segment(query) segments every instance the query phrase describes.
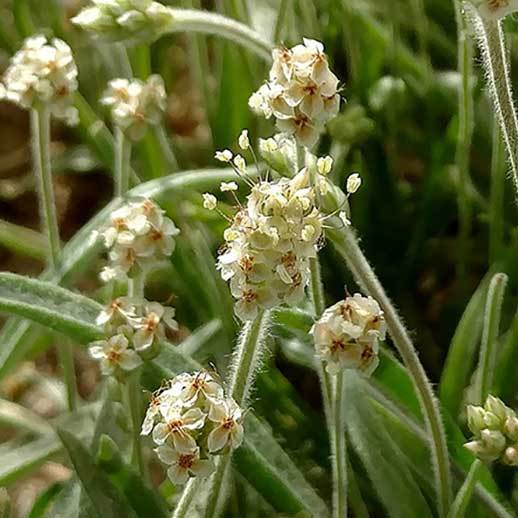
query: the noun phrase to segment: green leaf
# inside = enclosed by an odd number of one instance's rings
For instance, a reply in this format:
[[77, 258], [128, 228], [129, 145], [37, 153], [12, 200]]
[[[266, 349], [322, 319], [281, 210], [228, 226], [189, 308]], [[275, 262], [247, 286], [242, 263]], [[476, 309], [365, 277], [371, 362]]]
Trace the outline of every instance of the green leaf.
[[103, 518], [136, 516], [120, 493], [100, 469], [96, 465], [93, 458], [84, 446], [82, 441], [77, 438], [72, 434], [62, 429], [58, 429], [58, 434], [67, 452], [74, 467], [75, 471], [99, 518]]
[[47, 254], [47, 243], [45, 237], [40, 233], [31, 229], [5, 221], [0, 219], [0, 243], [1, 245], [17, 254], [33, 258], [42, 261], [46, 260]]
[[89, 499], [85, 497], [80, 483], [74, 475], [66, 484], [63, 489], [56, 498], [49, 512], [46, 516], [48, 518], [91, 518], [97, 516], [95, 511]]
[[159, 518], [167, 516], [167, 510], [164, 502], [159, 498], [158, 493], [153, 490], [144, 484], [142, 477], [124, 462], [122, 455], [116, 443], [107, 435], [102, 435], [99, 444], [99, 449], [97, 455], [97, 464], [115, 487], [122, 493], [140, 518]]
[[93, 300], [47, 282], [9, 273], [0, 273], [0, 311], [27, 318], [52, 329], [60, 332], [80, 341], [90, 341], [102, 335], [99, 328], [95, 324], [95, 319], [101, 310], [101, 306]]
[[39, 434], [52, 433], [52, 427], [42, 418], [30, 410], [22, 406], [7, 400], [0, 399], [0, 423], [7, 426], [11, 426], [28, 432]]
[[53, 503], [62, 490], [64, 489], [65, 485], [63, 482], [58, 482], [53, 484], [47, 489], [39, 495], [34, 504], [28, 517], [29, 518], [45, 518], [48, 509]]
[[359, 456], [376, 491], [390, 516], [401, 518], [405, 517], [414, 518], [415, 516], [432, 517], [432, 513], [416, 481], [412, 475], [403, 459], [402, 453], [387, 431], [369, 403], [362, 386], [364, 381], [352, 370], [345, 378], [346, 403], [345, 418], [348, 433], [351, 445]]

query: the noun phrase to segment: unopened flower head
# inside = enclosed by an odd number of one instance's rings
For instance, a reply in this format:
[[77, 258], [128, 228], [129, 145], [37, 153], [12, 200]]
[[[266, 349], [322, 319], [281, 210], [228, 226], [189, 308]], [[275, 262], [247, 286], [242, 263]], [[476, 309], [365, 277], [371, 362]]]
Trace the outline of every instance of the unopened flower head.
[[473, 439], [464, 445], [468, 449], [481, 460], [489, 462], [497, 460], [510, 465], [518, 465], [518, 418], [513, 410], [505, 405], [501, 400], [489, 394], [484, 406], [468, 405], [467, 410], [468, 427], [473, 434]]
[[271, 308], [284, 303], [293, 304], [301, 300], [309, 277], [309, 259], [316, 255], [322, 234], [322, 216], [316, 205], [314, 189], [309, 185], [309, 175], [303, 170], [292, 179], [285, 178], [275, 181], [262, 180], [252, 185], [246, 204], [240, 207], [230, 226], [225, 232], [225, 244], [218, 259], [218, 267], [224, 280], [229, 281], [232, 294], [236, 300], [235, 311], [240, 320], [254, 319], [259, 310]]
[[148, 269], [157, 262], [170, 256], [175, 248], [175, 238], [179, 233], [178, 229], [170, 218], [166, 217], [164, 212], [151, 199], [143, 199], [130, 202], [112, 213], [110, 224], [101, 234], [108, 252], [109, 264], [101, 273], [101, 279], [107, 281], [117, 277], [131, 276], [139, 270]]
[[97, 324], [103, 328], [106, 338], [90, 344], [89, 350], [92, 357], [100, 361], [101, 372], [105, 375], [114, 375], [119, 378], [124, 378], [125, 374], [139, 367], [145, 360], [150, 359], [159, 353], [161, 344], [166, 337], [167, 330], [178, 331], [178, 324], [174, 318], [175, 310], [171, 307], [165, 307], [158, 303], [130, 297], [119, 297], [111, 302], [101, 311], [96, 320]]
[[150, 0], [92, 0], [92, 4], [81, 11], [72, 19], [73, 23], [99, 37], [113, 41], [126, 40], [137, 40], [155, 39], [169, 26], [173, 18], [170, 8], [158, 2]]
[[168, 476], [173, 483], [183, 484], [191, 477], [205, 478], [213, 472], [215, 457], [233, 450], [241, 445], [243, 438], [242, 411], [233, 399], [226, 397], [222, 386], [212, 375], [205, 371], [190, 373], [184, 373], [177, 376], [164, 387], [154, 394], [148, 408], [142, 427], [142, 435], [151, 435], [157, 446], [156, 452], [160, 460], [168, 466]]
[[143, 137], [148, 127], [159, 125], [166, 107], [167, 98], [163, 81], [159, 75], [152, 75], [144, 82], [137, 79], [130, 80], [126, 79], [115, 79], [109, 82], [108, 88], [100, 102], [111, 108], [111, 116], [114, 124], [118, 127], [133, 141], [138, 141]]
[[22, 47], [13, 57], [3, 77], [4, 86], [1, 90], [1, 97], [13, 102], [26, 109], [38, 106], [44, 106], [48, 108], [53, 116], [64, 121], [70, 125], [76, 124], [78, 119], [77, 109], [73, 105], [73, 93], [77, 90], [78, 84], [77, 80], [78, 72], [70, 47], [63, 41], [59, 39], [48, 40], [44, 35], [27, 38], [24, 42]]
[[348, 177], [346, 186], [348, 194], [353, 194], [357, 192], [361, 185], [362, 181], [360, 175], [357, 173], [353, 173]]
[[299, 142], [307, 147], [313, 146], [326, 123], [339, 112], [340, 96], [338, 92], [338, 78], [330, 71], [323, 45], [317, 41], [305, 38], [302, 43], [290, 49], [280, 48], [273, 50], [273, 64], [269, 74], [269, 81], [263, 85], [249, 98], [249, 106], [256, 112], [268, 118], [274, 116], [279, 130], [296, 137]]
[[518, 0], [470, 0], [472, 4], [476, 7], [483, 18], [490, 20], [497, 20], [517, 11], [518, 11]]
[[385, 339], [386, 327], [384, 317], [379, 305], [373, 298], [356, 294], [326, 309], [322, 316], [315, 324], [312, 329], [317, 354], [326, 364], [326, 370], [334, 375], [344, 369], [357, 369], [370, 375], [378, 365], [378, 341]]

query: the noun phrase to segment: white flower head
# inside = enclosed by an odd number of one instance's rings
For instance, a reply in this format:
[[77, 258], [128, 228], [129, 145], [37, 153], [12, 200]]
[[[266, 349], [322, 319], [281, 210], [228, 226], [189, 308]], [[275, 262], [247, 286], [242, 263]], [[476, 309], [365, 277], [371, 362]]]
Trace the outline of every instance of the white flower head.
[[241, 149], [245, 150], [249, 149], [250, 145], [250, 143], [247, 129], [244, 129], [239, 136], [238, 140], [238, 144]]
[[134, 350], [130, 348], [128, 339], [122, 334], [117, 334], [107, 340], [103, 340], [92, 343], [89, 348], [90, 357], [100, 361], [101, 372], [105, 375], [109, 375], [114, 374], [117, 369], [121, 369], [124, 371], [131, 371], [142, 365], [142, 360]]
[[109, 82], [107, 89], [100, 102], [109, 107], [114, 124], [118, 127], [133, 141], [139, 141], [143, 136], [148, 128], [159, 124], [166, 107], [167, 97], [163, 81], [159, 75], [152, 75], [144, 82], [138, 79], [129, 80], [125, 79], [115, 79]]
[[78, 87], [78, 71], [70, 47], [63, 41], [59, 39], [48, 41], [45, 36], [40, 35], [31, 37], [25, 40], [22, 47], [13, 57], [3, 77], [4, 85], [2, 86], [1, 97], [17, 104], [23, 108], [27, 109], [37, 105], [45, 105], [50, 111], [52, 115], [70, 125], [76, 124], [78, 120], [78, 111], [73, 105], [73, 95]]
[[217, 200], [215, 196], [209, 193], [205, 193], [202, 195], [203, 199], [203, 207], [208, 210], [212, 210], [216, 209], [217, 205]]
[[226, 192], [237, 191], [238, 187], [237, 183], [235, 182], [222, 182], [220, 186], [221, 193], [222, 192]]
[[208, 415], [208, 419], [217, 425], [211, 432], [208, 437], [208, 448], [210, 452], [217, 452], [226, 448], [235, 449], [241, 445], [243, 438], [243, 427], [241, 423], [242, 417], [242, 411], [233, 399], [223, 399], [218, 402], [213, 404]]
[[329, 156], [324, 156], [326, 157], [322, 157], [318, 158], [317, 163], [317, 170], [320, 175], [328, 175], [332, 169], [333, 163], [333, 159]]
[[360, 175], [357, 173], [353, 173], [348, 177], [346, 186], [348, 194], [353, 194], [357, 192], [361, 185], [362, 181]]
[[215, 156], [216, 160], [227, 163], [231, 161], [233, 157], [233, 153], [230, 150], [226, 149], [221, 151], [216, 151]]
[[471, 3], [475, 5], [482, 17], [489, 20], [497, 20], [518, 11], [518, 0], [471, 0]]
[[175, 484], [184, 485], [190, 477], [207, 478], [214, 470], [214, 464], [212, 459], [200, 459], [200, 449], [196, 448], [190, 452], [180, 452], [169, 446], [164, 444], [155, 449], [158, 457], [163, 463], [170, 466], [167, 471], [168, 478]]
[[145, 301], [142, 305], [142, 315], [129, 318], [130, 325], [135, 332], [132, 338], [133, 344], [136, 351], [141, 352], [147, 351], [155, 343], [165, 339], [166, 332], [166, 328], [174, 331], [178, 330], [178, 324], [174, 318], [175, 314], [174, 308], [170, 307], [165, 307], [156, 302], [151, 302]]
[[314, 146], [326, 123], [338, 113], [340, 101], [338, 90], [338, 79], [330, 70], [323, 46], [320, 42], [304, 38], [303, 43], [290, 49], [278, 48], [273, 51], [273, 64], [269, 74], [269, 81], [250, 97], [249, 105], [255, 112], [268, 118], [274, 115], [279, 130], [295, 137], [301, 143], [307, 147]]
[[383, 314], [377, 302], [370, 297], [364, 297], [358, 293], [352, 297], [348, 297], [327, 309], [313, 327], [311, 332], [314, 338], [317, 355], [326, 363], [326, 368], [330, 373], [335, 374], [343, 369], [357, 369], [368, 374], [372, 373], [378, 364], [378, 341], [385, 339], [386, 327]]

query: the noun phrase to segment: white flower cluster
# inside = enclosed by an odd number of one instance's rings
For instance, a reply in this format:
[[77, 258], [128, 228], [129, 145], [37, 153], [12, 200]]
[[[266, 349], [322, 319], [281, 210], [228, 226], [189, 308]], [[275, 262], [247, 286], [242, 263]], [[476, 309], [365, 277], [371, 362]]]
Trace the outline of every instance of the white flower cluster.
[[384, 317], [379, 305], [373, 298], [356, 294], [326, 309], [322, 316], [314, 325], [311, 331], [314, 337], [316, 352], [320, 359], [326, 363], [326, 370], [333, 375], [344, 369], [357, 369], [369, 375], [375, 370], [379, 362], [378, 355], [378, 340], [385, 340], [386, 327]]
[[[317, 250], [322, 233], [323, 218], [315, 203], [315, 193], [313, 188], [309, 186], [309, 175], [305, 169], [291, 179], [285, 178], [272, 182], [262, 180], [252, 186], [246, 205], [241, 207], [233, 219], [231, 225], [224, 233], [225, 245], [218, 259], [218, 267], [224, 280], [229, 281], [232, 294], [237, 300], [234, 313], [242, 320], [251, 320], [257, 315], [258, 310], [271, 308], [283, 303], [294, 304], [302, 299], [309, 275], [309, 259], [316, 256]], [[213, 200], [204, 200], [212, 205]]]
[[92, 5], [84, 9], [72, 19], [73, 23], [99, 36], [112, 40], [134, 40], [150, 38], [154, 39], [169, 25], [172, 19], [171, 10], [162, 4], [151, 0], [92, 0]]
[[169, 257], [173, 252], [175, 245], [174, 237], [179, 234], [179, 230], [171, 219], [165, 216], [165, 212], [161, 209], [150, 199], [143, 199], [130, 202], [112, 213], [110, 225], [102, 234], [108, 254], [110, 264], [103, 269], [100, 276], [102, 280], [106, 282], [115, 278], [122, 278], [133, 275], [138, 269], [146, 270], [158, 261]]
[[491, 20], [497, 20], [517, 11], [518, 11], [518, 0], [471, 0], [471, 3], [476, 7], [483, 18]]
[[3, 85], [0, 85], [0, 97], [13, 102], [26, 109], [33, 107], [39, 104], [47, 106], [53, 116], [64, 121], [71, 126], [78, 122], [78, 111], [73, 105], [72, 94], [77, 90], [78, 84], [77, 80], [78, 72], [70, 47], [63, 41], [59, 39], [54, 39], [49, 42], [45, 36], [40, 35], [26, 39], [21, 49], [12, 57], [11, 62], [3, 77]]
[[298, 141], [307, 147], [314, 146], [326, 122], [335, 116], [339, 112], [340, 98], [338, 91], [338, 78], [330, 71], [323, 45], [316, 40], [304, 39], [304, 43], [289, 49], [285, 48], [273, 50], [273, 65], [270, 71], [268, 82], [263, 85], [249, 98], [249, 106], [256, 112], [268, 118], [274, 115], [279, 130], [296, 137]]
[[499, 460], [507, 465], [518, 466], [518, 418], [513, 410], [505, 405], [501, 400], [493, 396], [489, 395], [483, 407], [468, 405], [467, 409], [468, 425], [474, 436], [473, 440], [463, 445], [482, 461], [492, 461]]
[[214, 456], [234, 450], [240, 446], [243, 439], [242, 410], [232, 398], [225, 397], [223, 388], [207, 371], [191, 373], [184, 373], [177, 376], [165, 387], [153, 395], [142, 426], [142, 435], [151, 435], [157, 446], [155, 451], [162, 462], [169, 466], [167, 473], [171, 481], [176, 484], [184, 484], [191, 477], [206, 477], [214, 470]]
[[179, 328], [175, 318], [175, 310], [171, 307], [163, 307], [160, 303], [134, 299], [130, 297], [121, 297], [112, 301], [98, 316], [96, 323], [103, 328], [107, 338], [90, 344], [89, 351], [92, 358], [99, 360], [101, 371], [104, 375], [114, 375], [123, 377], [125, 372], [129, 372], [139, 367], [145, 360], [155, 356], [159, 353], [160, 344], [166, 337], [166, 328], [175, 331]]
[[108, 88], [100, 102], [111, 108], [111, 114], [114, 124], [118, 127], [133, 141], [138, 141], [143, 137], [148, 127], [159, 124], [166, 108], [167, 99], [163, 79], [158, 75], [152, 75], [144, 82], [140, 80], [116, 79], [110, 81]]

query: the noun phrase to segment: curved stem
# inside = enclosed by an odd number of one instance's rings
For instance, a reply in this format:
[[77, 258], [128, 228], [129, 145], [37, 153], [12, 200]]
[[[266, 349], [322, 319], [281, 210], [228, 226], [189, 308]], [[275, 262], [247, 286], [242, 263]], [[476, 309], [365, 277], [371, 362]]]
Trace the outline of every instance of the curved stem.
[[261, 36], [260, 34], [244, 24], [219, 14], [200, 10], [185, 9], [181, 9], [171, 8], [171, 24], [165, 32], [169, 33], [180, 32], [196, 32], [223, 37], [243, 46], [264, 60], [269, 62], [271, 59], [272, 44]]
[[472, 19], [481, 53], [489, 90], [500, 126], [506, 147], [510, 166], [515, 187], [518, 192], [518, 120], [514, 105], [513, 96], [509, 73], [508, 61], [501, 21], [491, 20], [484, 20], [472, 10]]
[[448, 518], [463, 518], [472, 496], [483, 463], [477, 459], [472, 463], [467, 476], [464, 482], [456, 496], [451, 508], [448, 514]]
[[129, 187], [131, 153], [131, 145], [124, 135], [123, 131], [118, 126], [115, 130], [115, 167], [114, 172], [115, 180], [115, 195], [118, 197], [123, 196], [128, 191]]
[[497, 273], [491, 278], [487, 296], [484, 314], [484, 322], [478, 372], [476, 404], [483, 404], [492, 388], [496, 363], [497, 341], [498, 339], [502, 306], [504, 294], [508, 280], [508, 276], [502, 273]]
[[357, 281], [363, 289], [377, 300], [384, 312], [388, 328], [391, 336], [413, 381], [425, 419], [426, 426], [430, 441], [440, 516], [446, 516], [451, 502], [451, 477], [446, 436], [438, 405], [431, 386], [408, 333], [403, 324], [396, 310], [360, 248], [353, 230], [349, 227], [344, 227], [338, 219], [334, 218], [328, 222], [332, 227], [328, 231], [328, 236], [332, 241], [337, 251], [344, 259]]
[[345, 435], [344, 404], [345, 404], [344, 391], [344, 383], [345, 373], [341, 372], [336, 375], [334, 384], [332, 413], [334, 430], [332, 435], [333, 439], [331, 444], [332, 452], [332, 463], [334, 487], [333, 494], [333, 518], [347, 518], [347, 492], [348, 487], [347, 472], [347, 455]]

